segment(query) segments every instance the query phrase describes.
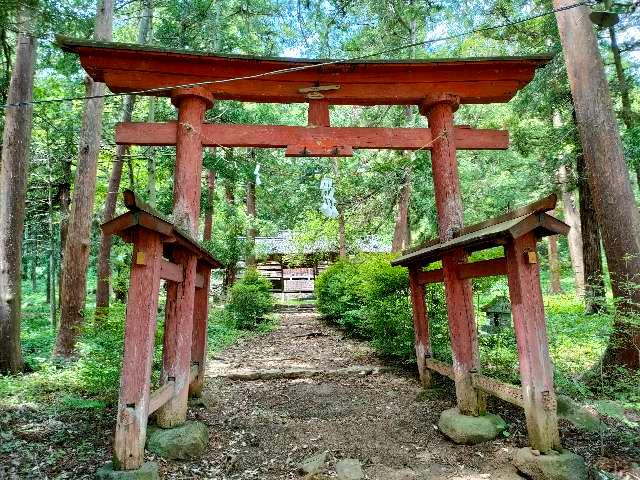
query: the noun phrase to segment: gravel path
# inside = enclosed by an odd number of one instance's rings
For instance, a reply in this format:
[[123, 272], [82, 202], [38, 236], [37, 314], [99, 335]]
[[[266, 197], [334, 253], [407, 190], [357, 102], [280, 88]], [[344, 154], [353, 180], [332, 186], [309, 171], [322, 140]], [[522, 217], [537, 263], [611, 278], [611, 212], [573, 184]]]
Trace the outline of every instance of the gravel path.
[[[511, 444], [501, 440], [474, 447], [456, 446], [444, 439], [435, 426], [440, 412], [453, 404], [453, 399], [425, 399], [412, 372], [385, 367], [366, 344], [344, 337], [341, 332], [324, 324], [312, 313], [284, 313], [277, 329], [265, 335], [246, 337], [209, 363], [204, 406], [191, 408], [191, 415], [207, 424], [211, 433], [208, 452], [198, 461], [182, 463], [161, 462], [165, 478], [240, 479], [285, 479], [304, 478], [296, 466], [303, 460], [323, 451], [328, 452], [324, 475], [306, 478], [336, 478], [335, 465], [340, 459], [351, 458], [360, 461], [366, 478], [376, 480], [484, 479], [515, 480], [520, 478], [510, 463]], [[231, 373], [244, 372], [300, 372], [313, 371], [313, 375], [272, 375], [269, 380], [234, 380]]]

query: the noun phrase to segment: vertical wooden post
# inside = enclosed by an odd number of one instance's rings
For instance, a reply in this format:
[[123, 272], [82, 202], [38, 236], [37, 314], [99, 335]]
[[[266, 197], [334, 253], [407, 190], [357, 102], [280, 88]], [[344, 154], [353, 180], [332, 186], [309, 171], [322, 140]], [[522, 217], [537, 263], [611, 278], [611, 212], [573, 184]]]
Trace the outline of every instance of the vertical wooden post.
[[536, 240], [533, 231], [517, 239], [506, 247], [508, 279], [514, 326], [518, 348], [523, 399], [528, 432], [531, 447], [544, 453], [552, 449], [556, 450], [560, 448], [560, 440], [557, 422], [556, 401], [553, 385], [553, 370], [549, 355], [542, 294], [540, 285], [539, 268], [536, 259]]
[[162, 257], [162, 245], [158, 233], [140, 229], [135, 234], [133, 256], [130, 278], [130, 284], [126, 314], [124, 348], [114, 445], [114, 464], [117, 469], [129, 470], [138, 468], [143, 464], [149, 402], [151, 373], [156, 327], [156, 319], [160, 279], [160, 265]]
[[421, 383], [424, 387], [428, 387], [431, 381], [430, 371], [426, 366], [426, 358], [431, 357], [431, 347], [429, 333], [428, 315], [425, 300], [425, 287], [419, 283], [418, 276], [419, 268], [415, 267], [409, 270], [409, 281], [413, 314], [413, 318], [415, 337], [415, 347], [418, 369]]
[[191, 356], [191, 363], [198, 367], [198, 372], [196, 377], [189, 387], [189, 394], [196, 397], [201, 396], [203, 386], [206, 361], [207, 333], [208, 305], [208, 298], [210, 282], [210, 269], [208, 266], [198, 267], [197, 272], [203, 276], [203, 286], [195, 291], [193, 326]]
[[[466, 254], [461, 251], [443, 258], [443, 267], [450, 337], [452, 348], [454, 374], [458, 407], [461, 413], [467, 415], [478, 415], [483, 413], [482, 398], [472, 386], [471, 374], [479, 370], [479, 360], [476, 328], [475, 324], [471, 283], [458, 277], [457, 265], [466, 262]], [[458, 105], [458, 98], [450, 95], [442, 95], [424, 101], [420, 106], [421, 113], [427, 116], [434, 140], [431, 154], [432, 168], [438, 218], [438, 233], [440, 242], [450, 240], [463, 226], [463, 215], [454, 138], [454, 113]]]
[[[172, 261], [184, 267], [184, 277], [182, 283], [168, 283], [163, 352], [163, 365], [162, 382], [175, 381], [174, 396], [157, 411], [157, 420], [159, 427], [168, 428], [182, 424], [186, 419], [190, 377], [197, 258], [192, 254], [177, 250], [173, 255]], [[179, 89], [173, 92], [172, 101], [178, 108], [178, 126], [176, 148], [176, 163], [174, 177], [174, 200], [173, 219], [175, 225], [191, 233], [197, 239], [200, 205], [202, 158], [203, 150], [201, 136], [201, 131], [205, 112], [212, 104], [211, 96], [201, 88]]]

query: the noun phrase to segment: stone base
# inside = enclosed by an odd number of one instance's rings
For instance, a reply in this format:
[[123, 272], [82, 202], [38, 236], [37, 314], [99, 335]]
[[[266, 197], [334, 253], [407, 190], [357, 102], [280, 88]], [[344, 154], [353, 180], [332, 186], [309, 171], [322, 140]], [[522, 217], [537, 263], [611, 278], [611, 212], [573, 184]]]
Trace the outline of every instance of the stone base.
[[586, 480], [588, 476], [586, 465], [582, 457], [567, 450], [560, 452], [542, 454], [528, 447], [517, 450], [514, 456], [513, 463], [520, 472], [527, 477], [533, 480]]
[[114, 470], [113, 464], [110, 462], [97, 470], [96, 475], [96, 480], [159, 480], [158, 465], [154, 462], [145, 462], [139, 469], [131, 470]]
[[208, 433], [207, 428], [203, 423], [194, 421], [188, 421], [179, 426], [169, 429], [163, 429], [155, 426], [148, 429], [147, 442], [147, 450], [167, 459], [178, 460], [184, 460], [199, 457], [207, 445], [208, 441]]
[[493, 440], [506, 429], [506, 423], [499, 416], [491, 414], [476, 417], [472, 416], [462, 415], [456, 407], [442, 412], [438, 425], [442, 433], [456, 443], [471, 445]]

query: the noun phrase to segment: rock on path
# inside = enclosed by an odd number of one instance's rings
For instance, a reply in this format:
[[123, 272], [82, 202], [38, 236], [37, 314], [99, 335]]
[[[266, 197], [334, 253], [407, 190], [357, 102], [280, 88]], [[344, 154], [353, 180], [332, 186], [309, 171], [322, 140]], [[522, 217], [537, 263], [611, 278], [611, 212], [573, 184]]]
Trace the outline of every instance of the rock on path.
[[[467, 480], [490, 478], [496, 480], [514, 480], [520, 478], [510, 464], [511, 446], [502, 440], [471, 447], [454, 445], [442, 437], [436, 426], [440, 412], [455, 405], [453, 398], [425, 400], [413, 372], [387, 368], [366, 343], [344, 337], [342, 332], [326, 325], [312, 313], [284, 313], [278, 328], [268, 334], [243, 338], [209, 363], [204, 406], [192, 408], [189, 415], [209, 425], [209, 442], [201, 459], [182, 462], [161, 462], [161, 469], [166, 479], [254, 479], [267, 480], [304, 478], [299, 466], [306, 459], [327, 451], [321, 470], [313, 478], [336, 478], [336, 467], [349, 458], [354, 472], [360, 467], [365, 479], [380, 480], [429, 480], [453, 478]], [[314, 371], [314, 375], [280, 376], [263, 372]], [[344, 374], [330, 374], [355, 366], [373, 370]], [[258, 372], [252, 378], [244, 379], [232, 372]]]

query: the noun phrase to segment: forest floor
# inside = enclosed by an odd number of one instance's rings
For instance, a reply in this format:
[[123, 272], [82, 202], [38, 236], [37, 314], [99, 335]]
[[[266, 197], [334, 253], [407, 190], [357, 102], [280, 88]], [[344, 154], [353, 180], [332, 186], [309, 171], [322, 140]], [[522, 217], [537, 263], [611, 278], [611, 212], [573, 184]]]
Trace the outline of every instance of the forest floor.
[[[383, 363], [366, 343], [344, 336], [343, 332], [325, 324], [312, 312], [284, 313], [278, 327], [266, 335], [241, 339], [210, 362], [203, 406], [191, 410], [191, 416], [209, 426], [210, 440], [204, 458], [191, 462], [160, 462], [165, 478], [242, 479], [284, 479], [303, 478], [297, 469], [301, 461], [327, 451], [326, 478], [334, 478], [336, 463], [342, 459], [354, 459], [360, 462], [367, 478], [373, 480], [420, 480], [439, 479], [478, 480], [482, 479], [513, 480], [521, 478], [511, 464], [511, 458], [516, 448], [527, 445], [523, 413], [504, 403], [490, 403], [490, 410], [501, 415], [509, 424], [508, 436], [477, 446], [455, 445], [443, 437], [436, 427], [440, 412], [455, 405], [454, 392], [448, 383], [426, 392], [422, 390], [413, 370]], [[586, 457], [589, 464], [612, 470], [629, 465], [625, 458], [610, 454], [618, 448], [615, 444], [601, 445], [607, 439], [584, 434], [562, 422], [562, 431], [566, 447]]]
[[[204, 422], [210, 430], [209, 444], [203, 458], [184, 462], [166, 461], [148, 454], [148, 458], [158, 461], [164, 479], [268, 480], [304, 478], [298, 471], [298, 463], [320, 452], [327, 452], [326, 476], [334, 478], [337, 461], [349, 458], [359, 461], [369, 480], [487, 479], [515, 480], [520, 478], [510, 462], [516, 448], [528, 445], [522, 411], [498, 400], [490, 400], [489, 410], [502, 416], [509, 424], [507, 436], [478, 446], [457, 446], [445, 439], [436, 427], [440, 412], [455, 405], [455, 394], [450, 381], [443, 380], [425, 392], [419, 385], [414, 365], [395, 364], [377, 356], [367, 342], [348, 337], [344, 332], [320, 320], [314, 312], [283, 312], [270, 331], [230, 337], [222, 342], [216, 324], [210, 325], [210, 342], [223, 348], [210, 359], [204, 398], [190, 407], [189, 416]], [[118, 366], [107, 367], [120, 348], [112, 336], [100, 337], [96, 333], [89, 338], [101, 338], [105, 357], [95, 365], [63, 369], [50, 367], [16, 379], [4, 378], [0, 397], [0, 479], [92, 479], [96, 470], [110, 459], [116, 403], [83, 398], [73, 386], [105, 382], [94, 389], [116, 390]], [[583, 432], [562, 419], [560, 426], [565, 447], [585, 457], [589, 465], [619, 475], [598, 478], [638, 479], [629, 474], [638, 458], [637, 430], [608, 429], [606, 434]], [[50, 352], [50, 340], [37, 337], [31, 341], [43, 352]]]

